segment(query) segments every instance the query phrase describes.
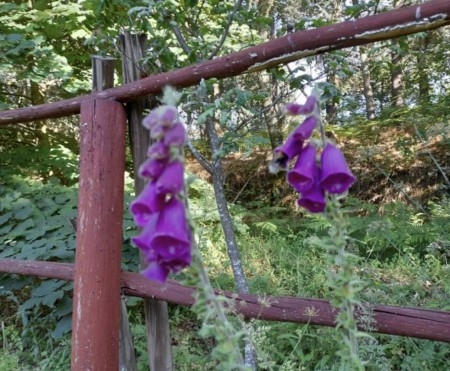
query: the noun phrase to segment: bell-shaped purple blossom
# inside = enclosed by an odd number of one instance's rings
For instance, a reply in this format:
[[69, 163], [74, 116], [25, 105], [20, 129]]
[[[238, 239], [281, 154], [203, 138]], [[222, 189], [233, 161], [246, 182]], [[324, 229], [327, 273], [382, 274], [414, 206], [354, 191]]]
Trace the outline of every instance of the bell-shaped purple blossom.
[[160, 123], [165, 126], [170, 126], [174, 123], [178, 116], [178, 113], [176, 107], [172, 106], [162, 106], [157, 109], [159, 109], [160, 117]]
[[309, 96], [306, 101], [304, 105], [293, 103], [286, 104], [285, 108], [288, 114], [293, 115], [303, 115], [312, 113], [314, 109], [317, 102], [317, 100], [315, 96]]
[[280, 167], [284, 169], [286, 168], [289, 161], [300, 153], [302, 149], [303, 143], [302, 141], [298, 140], [293, 136], [289, 135], [284, 144], [274, 149], [274, 157], [273, 161]]
[[148, 266], [142, 273], [144, 276], [151, 280], [163, 283], [166, 281], [168, 276], [170, 272], [169, 268], [157, 263], [158, 262], [151, 262]]
[[140, 177], [154, 180], [158, 178], [160, 176], [164, 169], [167, 164], [167, 160], [159, 160], [151, 158], [145, 161], [139, 168], [139, 172], [138, 173]]
[[186, 141], [186, 130], [184, 126], [181, 122], [179, 122], [175, 124], [165, 133], [163, 141], [166, 146], [175, 146], [180, 148], [183, 147]]
[[135, 224], [143, 228], [149, 221], [149, 220], [154, 213], [161, 211], [164, 206], [165, 200], [165, 194], [159, 193], [157, 192], [156, 183], [149, 183], [134, 201], [130, 204], [130, 210], [134, 217]]
[[190, 229], [186, 221], [186, 216], [185, 207], [183, 203], [175, 197], [172, 197], [160, 214], [151, 243], [151, 247], [155, 249], [160, 260], [166, 264], [170, 264], [171, 261], [177, 262], [177, 265], [188, 265], [191, 260], [191, 234]]
[[184, 187], [184, 166], [182, 162], [178, 160], [175, 160], [166, 165], [162, 173], [159, 177], [156, 182], [156, 188], [158, 193], [165, 194], [174, 194], [178, 193], [182, 191]]
[[348, 190], [355, 180], [356, 179], [350, 171], [345, 160], [343, 153], [335, 146], [330, 143], [327, 143], [322, 153], [321, 158], [322, 175], [320, 182], [320, 186], [330, 193], [342, 193]]
[[319, 213], [325, 211], [326, 203], [323, 189], [314, 186], [312, 189], [307, 192], [303, 193], [298, 201], [298, 205], [303, 207], [312, 213]]
[[161, 160], [168, 159], [170, 156], [170, 152], [169, 147], [160, 141], [153, 143], [148, 149], [147, 154], [147, 156], [151, 159], [156, 159]]
[[168, 129], [168, 127], [159, 123], [155, 125], [154, 125], [150, 132], [150, 137], [155, 140], [161, 140], [165, 135]]
[[298, 205], [303, 207], [312, 213], [316, 213], [323, 212], [325, 209], [326, 203], [324, 190], [320, 186], [319, 182], [321, 170], [316, 166], [315, 178], [314, 176], [314, 182], [311, 188], [307, 192], [302, 192], [301, 196], [298, 201]]
[[143, 126], [150, 130], [154, 129], [158, 125], [167, 126], [172, 126], [173, 122], [177, 119], [178, 115], [176, 108], [172, 106], [160, 106], [149, 113], [143, 120]]
[[[140, 249], [146, 253], [148, 261], [152, 261], [156, 259], [156, 253], [152, 247], [152, 243], [157, 225], [159, 219], [160, 213], [154, 213], [149, 215], [147, 222], [139, 235], [132, 238], [131, 237], [131, 241]], [[152, 260], [152, 254], [155, 258]]]
[[296, 191], [301, 192], [305, 192], [311, 189], [314, 183], [317, 169], [316, 158], [316, 149], [312, 144], [308, 144], [301, 152], [292, 170], [289, 171], [287, 175], [287, 180]]
[[310, 138], [313, 132], [317, 125], [317, 118], [314, 116], [310, 116], [304, 120], [302, 124], [301, 124], [295, 129], [291, 135], [297, 140], [300, 141], [304, 141]]

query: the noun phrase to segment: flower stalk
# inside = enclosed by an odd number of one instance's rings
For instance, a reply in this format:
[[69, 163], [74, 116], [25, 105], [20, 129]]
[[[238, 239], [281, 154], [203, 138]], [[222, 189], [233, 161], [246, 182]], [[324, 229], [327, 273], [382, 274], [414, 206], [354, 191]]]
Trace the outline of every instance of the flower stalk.
[[[339, 201], [356, 180], [347, 165], [343, 153], [333, 144], [327, 140], [323, 123], [320, 112], [318, 91], [314, 90], [313, 94], [307, 98], [305, 105], [293, 104], [287, 104], [286, 110], [289, 115], [307, 115], [306, 119], [288, 136], [284, 144], [276, 148], [274, 152], [274, 158], [269, 167], [272, 172], [287, 170], [287, 181], [300, 195], [297, 204], [312, 213], [324, 212], [331, 225], [329, 232], [329, 237], [325, 239], [324, 245], [328, 252], [329, 277], [329, 285], [333, 291], [334, 297], [331, 302], [339, 311], [336, 319], [339, 339], [344, 345], [338, 353], [345, 367], [351, 366], [351, 369], [364, 370], [364, 365], [358, 355], [358, 337], [360, 333], [357, 328], [354, 310], [361, 305], [357, 298], [357, 293], [359, 289], [359, 280], [354, 271], [355, 256], [346, 251], [348, 239], [346, 221], [341, 212]], [[318, 125], [322, 143], [318, 144], [310, 139]], [[294, 167], [288, 170], [289, 162], [297, 157]]]
[[148, 181], [145, 189], [131, 204], [130, 209], [136, 224], [142, 228], [140, 234], [132, 239], [133, 243], [144, 252], [149, 265], [143, 273], [149, 279], [164, 283], [170, 274], [176, 274], [189, 265], [193, 267], [196, 290], [196, 300], [194, 309], [203, 322], [200, 335], [204, 337], [214, 336], [216, 344], [211, 356], [220, 362], [221, 370], [246, 370], [239, 345], [243, 332], [237, 332], [226, 316], [226, 306], [231, 308], [231, 303], [225, 298], [216, 295], [209, 280], [201, 255], [194, 238], [192, 222], [188, 214], [188, 204], [184, 181], [184, 148], [187, 138], [184, 124], [180, 121], [176, 107], [179, 98], [171, 88], [166, 88], [163, 100], [165, 104], [153, 110], [143, 119], [143, 125], [150, 130], [150, 136], [156, 141], [148, 148], [147, 159], [139, 168], [139, 175]]

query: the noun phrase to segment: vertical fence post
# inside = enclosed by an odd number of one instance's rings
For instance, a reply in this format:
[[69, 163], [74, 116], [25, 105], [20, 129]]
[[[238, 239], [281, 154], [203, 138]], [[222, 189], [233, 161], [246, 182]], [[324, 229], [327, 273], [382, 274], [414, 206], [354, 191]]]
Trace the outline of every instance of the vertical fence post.
[[[119, 371], [136, 371], [137, 367], [132, 338], [125, 299], [121, 295], [121, 314], [119, 334]], [[95, 55], [92, 58], [92, 67], [93, 75], [92, 88], [93, 92], [102, 91], [114, 87], [115, 58]]]
[[[172, 370], [173, 366], [171, 348], [171, 341], [168, 312], [168, 306], [166, 302], [149, 298], [144, 299], [144, 311], [146, 323], [150, 371], [165, 371]], [[142, 126], [143, 113], [145, 108], [151, 108], [156, 104], [154, 96], [152, 101], [148, 98], [127, 103], [128, 120], [130, 132], [131, 149], [134, 167], [135, 194], [138, 195], [144, 189], [145, 183], [143, 179], [139, 177], [136, 171], [138, 167], [146, 158], [147, 149], [150, 143], [150, 137], [147, 129]], [[138, 80], [141, 72], [147, 72], [145, 67], [142, 62], [146, 54], [147, 46], [147, 39], [145, 35], [141, 34], [134, 34], [126, 30], [121, 36], [122, 50], [122, 69], [124, 82], [127, 83]], [[141, 265], [143, 269], [147, 264], [145, 256], [140, 252]]]
[[77, 240], [74, 287], [72, 348], [71, 371], [113, 371], [118, 370], [119, 361], [120, 283], [124, 181], [125, 135], [126, 116], [122, 105], [116, 101], [96, 99], [83, 102], [81, 106], [80, 129], [80, 175], [77, 229]]

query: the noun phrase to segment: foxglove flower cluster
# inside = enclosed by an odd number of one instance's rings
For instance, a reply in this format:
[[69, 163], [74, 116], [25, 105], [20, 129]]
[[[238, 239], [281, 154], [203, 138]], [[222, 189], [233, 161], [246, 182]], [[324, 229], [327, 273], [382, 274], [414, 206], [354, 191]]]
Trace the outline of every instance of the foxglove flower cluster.
[[143, 125], [150, 130], [150, 135], [154, 142], [149, 148], [147, 154], [148, 159], [139, 167], [139, 176], [149, 181], [145, 188], [131, 204], [130, 210], [133, 215], [135, 223], [142, 228], [141, 233], [132, 239], [133, 243], [144, 252], [148, 265], [147, 269], [143, 272], [147, 278], [164, 283], [170, 273], [176, 273], [191, 263], [191, 231], [186, 219], [185, 204], [181, 199], [184, 194], [184, 166], [182, 154], [182, 149], [186, 140], [186, 131], [183, 123], [179, 120], [176, 108], [172, 106], [162, 106], [153, 110], [143, 121]]
[[274, 158], [271, 164], [271, 171], [276, 172], [280, 169], [287, 169], [289, 162], [296, 158], [294, 166], [287, 174], [287, 181], [301, 195], [298, 200], [298, 204], [313, 213], [324, 212], [326, 204], [325, 192], [333, 194], [340, 194], [346, 192], [355, 180], [347, 165], [343, 154], [337, 147], [330, 143], [325, 143], [320, 158], [320, 165], [317, 160], [317, 148], [311, 143], [306, 143], [316, 127], [320, 122], [317, 106], [317, 100], [315, 96], [310, 96], [304, 105], [296, 104], [286, 104], [286, 112], [292, 115], [309, 115], [288, 137], [285, 142], [274, 150]]

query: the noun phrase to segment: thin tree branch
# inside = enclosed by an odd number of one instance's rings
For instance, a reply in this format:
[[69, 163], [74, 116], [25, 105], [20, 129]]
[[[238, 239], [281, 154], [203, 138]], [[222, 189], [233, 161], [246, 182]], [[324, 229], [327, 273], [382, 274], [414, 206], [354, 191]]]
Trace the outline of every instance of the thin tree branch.
[[243, 191], [247, 186], [249, 183], [251, 179], [255, 178], [257, 174], [253, 174], [253, 175], [249, 177], [245, 183], [237, 193], [235, 197], [232, 202], [234, 204], [235, 204], [237, 200]]
[[213, 50], [207, 59], [208, 60], [210, 60], [214, 58], [222, 47], [225, 41], [233, 21], [233, 19], [235, 15], [241, 6], [242, 2], [242, 0], [238, 0], [233, 10], [230, 14], [228, 18], [227, 24], [219, 42], [215, 49]]
[[30, 101], [32, 100], [31, 97], [21, 94], [14, 93], [10, 93], [5, 91], [0, 91], [0, 94], [4, 95], [13, 96], [15, 97], [24, 98]]
[[206, 171], [210, 174], [212, 174], [212, 167], [208, 160], [201, 154], [196, 150], [191, 141], [191, 140], [188, 139], [187, 141], [187, 145], [190, 151], [195, 158]]
[[170, 20], [169, 23], [170, 26], [177, 39], [182, 49], [186, 55], [189, 55], [191, 53], [191, 49], [188, 45], [179, 28], [178, 27], [176, 22], [172, 20]]
[[450, 182], [443, 169], [427, 147], [427, 143], [426, 142], [418, 130], [416, 125], [414, 123], [414, 127], [416, 134], [424, 146], [426, 151], [437, 168], [443, 177], [448, 188], [450, 188]]
[[418, 210], [422, 212], [429, 217], [431, 217], [430, 213], [417, 201], [414, 199], [405, 191], [403, 186], [392, 179], [387, 172], [382, 169], [376, 162], [369, 158], [369, 160], [377, 169], [380, 173], [384, 175], [389, 182], [393, 185], [395, 189], [399, 190], [416, 208]]

